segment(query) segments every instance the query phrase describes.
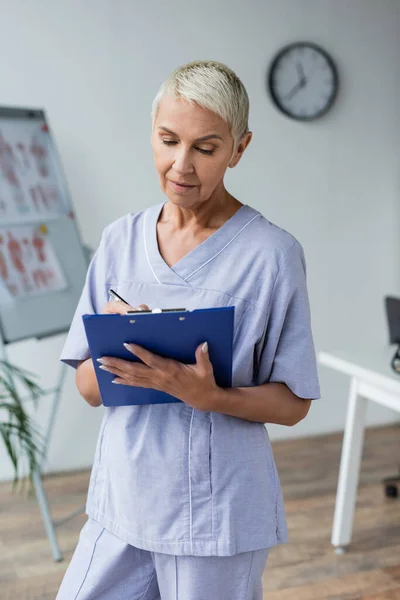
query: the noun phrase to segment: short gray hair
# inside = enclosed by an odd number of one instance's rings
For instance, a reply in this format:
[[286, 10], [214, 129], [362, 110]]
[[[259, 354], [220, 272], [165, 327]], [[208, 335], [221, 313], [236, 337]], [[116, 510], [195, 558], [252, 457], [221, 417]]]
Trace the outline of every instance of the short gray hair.
[[161, 99], [165, 95], [170, 95], [176, 98], [181, 98], [192, 104], [197, 104], [215, 113], [228, 123], [235, 147], [246, 132], [248, 132], [249, 101], [247, 92], [243, 84], [236, 74], [224, 64], [213, 61], [194, 61], [176, 69], [161, 86], [153, 102], [152, 113], [153, 128]]

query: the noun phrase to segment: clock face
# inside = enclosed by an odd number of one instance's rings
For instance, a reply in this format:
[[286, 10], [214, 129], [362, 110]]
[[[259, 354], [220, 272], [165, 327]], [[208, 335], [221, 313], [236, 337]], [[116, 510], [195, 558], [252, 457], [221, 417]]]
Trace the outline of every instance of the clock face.
[[338, 83], [338, 76], [336, 68], [330, 56], [322, 49], [312, 43], [295, 43], [283, 48], [274, 59], [269, 70], [268, 84], [272, 98], [279, 109], [289, 117], [300, 120], [311, 120], [321, 116], [331, 107], [337, 95]]

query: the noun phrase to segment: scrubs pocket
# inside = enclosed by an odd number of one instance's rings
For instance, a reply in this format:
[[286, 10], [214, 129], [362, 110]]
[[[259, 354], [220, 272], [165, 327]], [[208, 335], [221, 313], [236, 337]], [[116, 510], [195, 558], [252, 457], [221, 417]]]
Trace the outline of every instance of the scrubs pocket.
[[189, 467], [190, 487], [191, 525], [192, 535], [196, 537], [210, 537], [213, 533], [212, 494], [212, 462], [213, 458], [212, 447], [212, 417], [211, 413], [206, 413], [193, 409], [190, 429], [189, 442]]

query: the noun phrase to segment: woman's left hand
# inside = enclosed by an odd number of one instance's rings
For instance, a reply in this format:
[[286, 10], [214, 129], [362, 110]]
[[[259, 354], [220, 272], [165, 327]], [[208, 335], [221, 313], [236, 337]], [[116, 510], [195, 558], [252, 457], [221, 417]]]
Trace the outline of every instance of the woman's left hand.
[[218, 388], [214, 378], [213, 369], [208, 352], [208, 346], [205, 342], [196, 349], [196, 364], [187, 365], [175, 360], [161, 357], [135, 344], [123, 344], [127, 349], [143, 361], [143, 364], [113, 357], [103, 357], [97, 361], [101, 363], [101, 368], [112, 373], [117, 376], [113, 383], [154, 389], [165, 392], [181, 400], [194, 408], [204, 411], [211, 411], [214, 393]]

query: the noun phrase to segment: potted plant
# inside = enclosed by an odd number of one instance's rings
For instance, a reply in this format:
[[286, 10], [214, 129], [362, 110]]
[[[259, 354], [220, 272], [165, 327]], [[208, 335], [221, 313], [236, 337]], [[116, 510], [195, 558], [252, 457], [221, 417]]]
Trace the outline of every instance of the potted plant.
[[21, 466], [27, 462], [30, 479], [39, 466], [40, 462], [42, 437], [24, 407], [24, 400], [31, 399], [36, 405], [38, 399], [43, 393], [41, 387], [34, 381], [34, 377], [31, 373], [16, 366], [5, 360], [0, 360], [0, 435], [14, 468], [14, 477], [13, 488], [21, 478]]

